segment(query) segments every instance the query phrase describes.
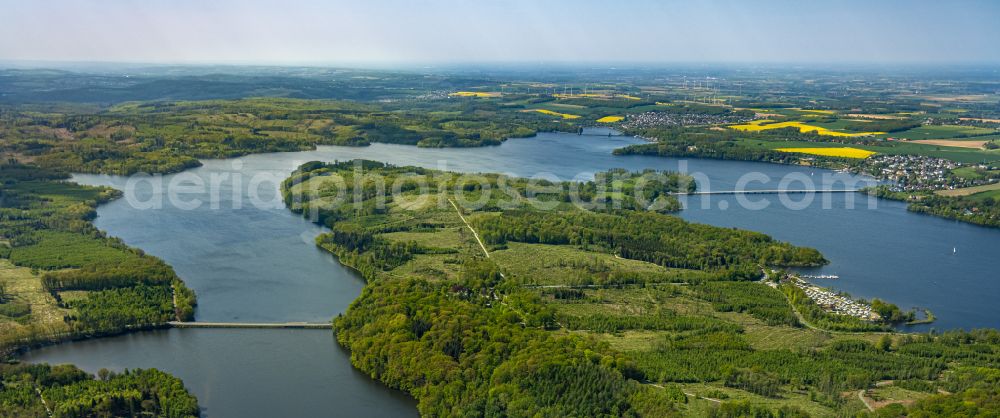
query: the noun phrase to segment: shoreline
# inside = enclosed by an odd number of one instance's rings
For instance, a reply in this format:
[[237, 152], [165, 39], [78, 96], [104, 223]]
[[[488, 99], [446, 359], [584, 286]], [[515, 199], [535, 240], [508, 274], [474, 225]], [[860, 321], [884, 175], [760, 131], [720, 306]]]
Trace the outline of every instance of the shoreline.
[[[723, 161], [754, 162], [787, 166], [811, 167], [871, 178], [877, 183], [887, 180], [858, 171], [849, 170], [847, 165], [840, 165], [836, 162], [831, 162], [815, 165], [768, 160], [756, 160], [740, 159], [712, 156], [650, 153], [630, 151], [628, 146], [614, 150], [615, 155], [627, 156], [632, 155], [658, 157], [680, 159], [685, 158], [708, 159]], [[908, 211], [932, 216], [987, 228], [1000, 228], [1000, 222], [978, 221], [959, 214], [943, 214], [936, 211], [931, 207], [915, 205], [918, 201], [894, 196], [890, 193], [881, 193], [877, 191], [884, 184], [879, 184], [858, 190], [858, 192], [873, 196], [877, 198], [907, 203]], [[660, 143], [656, 138], [647, 138], [637, 135], [629, 135], [631, 136], [649, 141], [648, 145]], [[915, 193], [937, 195], [938, 190], [923, 190]], [[953, 197], [942, 196], [948, 199]]]
[[[891, 328], [891, 333], [906, 334], [912, 334], [915, 332], [904, 331], [898, 328], [902, 326], [925, 325], [933, 323], [938, 319], [929, 308], [915, 307], [908, 312], [914, 313], [914, 319], [909, 321], [887, 321], [880, 317], [876, 320], [867, 320], [870, 322], [878, 324], [885, 324]], [[842, 291], [835, 291], [833, 289], [817, 285], [813, 282], [803, 278], [803, 274], [798, 273], [789, 276], [808, 287], [818, 288], [835, 296], [849, 301], [854, 304], [864, 305], [869, 309], [873, 308], [871, 302], [864, 299], [853, 299], [849, 293]], [[824, 310], [832, 314], [854, 316], [829, 310], [824, 307]], [[916, 318], [917, 312], [923, 312], [924, 318]], [[810, 296], [811, 300], [818, 305], [823, 306]], [[865, 318], [857, 317], [860, 319], [865, 320]], [[873, 312], [873, 316], [878, 314]]]
[[[351, 267], [345, 264], [341, 263], [343, 265], [346, 267]], [[340, 347], [344, 348], [343, 346]], [[132, 332], [134, 331], [129, 331]], [[356, 368], [355, 370], [357, 370]]]
[[[34, 335], [23, 338], [7, 347], [0, 347], [0, 359], [8, 358], [17, 359], [25, 352], [42, 347], [77, 341], [117, 336], [148, 330], [169, 327], [168, 323], [125, 324], [121, 329], [107, 330], [82, 331], [74, 330], [64, 321], [70, 329], [64, 332]], [[171, 308], [173, 320], [180, 320], [181, 316], [177, 301], [178, 285], [190, 293], [191, 299], [184, 299], [192, 303], [186, 306], [193, 311], [197, 306], [197, 296], [176, 273], [170, 265], [158, 257], [146, 254], [144, 250], [122, 243], [130, 251], [137, 250], [145, 256], [151, 257], [167, 266], [173, 276], [170, 285], [172, 304]], [[113, 187], [101, 186], [108, 190], [107, 194], [87, 205], [93, 212], [83, 220], [100, 233], [106, 238], [119, 239], [98, 228], [93, 223], [97, 215], [97, 208], [119, 200], [124, 197], [124, 191]], [[48, 180], [53, 183], [67, 182], [83, 186], [73, 180], [71, 173], [68, 178]], [[53, 298], [57, 303], [61, 303], [60, 297], [52, 290], [47, 290], [48, 296]], [[38, 280], [45, 282], [40, 274]]]

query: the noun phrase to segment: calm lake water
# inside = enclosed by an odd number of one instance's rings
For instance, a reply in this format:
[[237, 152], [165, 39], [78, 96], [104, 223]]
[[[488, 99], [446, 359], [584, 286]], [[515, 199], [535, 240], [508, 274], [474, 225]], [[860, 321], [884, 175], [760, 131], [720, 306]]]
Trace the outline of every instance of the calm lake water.
[[167, 371], [183, 379], [186, 386], [196, 395], [205, 417], [416, 416], [415, 401], [403, 392], [389, 390], [363, 373], [351, 367], [346, 353], [335, 341], [330, 330], [236, 329], [169, 329], [131, 334], [119, 337], [89, 340], [51, 347], [27, 354], [27, 360], [55, 363], [73, 363], [93, 373], [103, 367], [116, 370], [127, 368], [156, 368]]
[[[534, 138], [510, 140], [497, 147], [469, 149], [428, 149], [380, 144], [359, 148], [322, 146], [317, 151], [255, 155], [229, 160], [206, 160], [203, 167], [153, 180], [182, 186], [158, 189], [147, 181], [130, 184], [126, 177], [78, 175], [73, 178], [80, 183], [128, 188], [139, 205], [122, 198], [98, 208], [97, 227], [167, 261], [199, 296], [197, 320], [247, 322], [325, 321], [345, 310], [364, 284], [359, 277], [313, 246], [313, 239], [322, 229], [288, 212], [277, 198], [278, 183], [303, 162], [362, 158], [464, 172], [495, 172], [563, 179], [589, 179], [595, 172], [613, 168], [682, 170], [697, 176], [700, 190], [734, 190], [744, 178], [747, 189], [849, 188], [866, 184], [869, 179], [847, 177], [848, 183], [808, 184], [835, 173], [823, 170], [759, 163], [611, 155], [613, 149], [640, 141], [624, 136], [584, 136], [548, 133]], [[795, 244], [818, 248], [832, 263], [816, 272], [841, 275], [841, 279], [818, 282], [860, 297], [879, 297], [904, 307], [919, 306], [931, 309], [938, 316], [935, 329], [1000, 327], [1000, 257], [996, 257], [1000, 231], [907, 212], [903, 203], [880, 200], [870, 209], [868, 197], [855, 194], [816, 194], [805, 208], [789, 207], [810, 196], [790, 194], [791, 205], [783, 204], [779, 195], [689, 197], [681, 216], [691, 221], [760, 231]], [[197, 396], [208, 417], [273, 416], [383, 416], [416, 415], [415, 402], [397, 391], [387, 389], [351, 368], [348, 355], [335, 344], [328, 330], [212, 330], [176, 329], [58, 345], [26, 353], [25, 360], [77, 364], [87, 370], [156, 367], [180, 376]], [[181, 193], [172, 205], [167, 190], [182, 190], [185, 181], [221, 185], [203, 192]], [[141, 209], [142, 204], [160, 199], [165, 203], [161, 209]], [[748, 208], [740, 200], [769, 205], [763, 209]], [[178, 207], [196, 201], [202, 205], [192, 209]]]

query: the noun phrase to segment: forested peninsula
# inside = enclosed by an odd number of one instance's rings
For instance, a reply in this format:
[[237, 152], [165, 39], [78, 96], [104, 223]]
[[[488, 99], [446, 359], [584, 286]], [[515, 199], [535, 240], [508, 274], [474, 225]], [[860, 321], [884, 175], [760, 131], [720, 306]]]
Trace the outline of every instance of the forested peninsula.
[[[20, 350], [57, 342], [166, 326], [167, 321], [193, 319], [195, 297], [167, 264], [97, 230], [91, 222], [97, 205], [119, 197], [120, 193], [114, 189], [84, 186], [69, 182], [65, 173], [26, 165], [0, 164], [0, 266], [6, 279], [0, 283], [0, 357], [8, 357]], [[49, 414], [60, 417], [121, 416], [142, 412], [158, 416], [183, 417], [199, 415], [197, 401], [186, 390], [180, 380], [156, 370], [136, 370], [119, 374], [105, 373], [97, 378], [71, 366], [26, 365], [0, 365], [0, 416], [41, 416], [50, 408]]]
[[[306, 163], [282, 185], [288, 208], [332, 229], [318, 237], [315, 243], [361, 273], [367, 282], [362, 294], [334, 324], [339, 342], [351, 351], [352, 364], [379, 381], [417, 397], [421, 414], [432, 416], [662, 416], [710, 414], [714, 416], [842, 416], [868, 413], [858, 396], [844, 396], [892, 379], [899, 389], [929, 394], [909, 411], [914, 416], [967, 398], [987, 408], [995, 392], [992, 377], [1000, 360], [1000, 334], [994, 331], [917, 335], [834, 331], [837, 326], [850, 329], [851, 318], [826, 313], [788, 289], [772, 269], [825, 262], [817, 251], [778, 242], [763, 234], [688, 223], [665, 212], [636, 207], [589, 206], [565, 197], [569, 184], [547, 184], [544, 193], [531, 192], [529, 182], [496, 175], [462, 176], [415, 167], [395, 167], [369, 160], [335, 163]], [[402, 185], [403, 192], [380, 200], [382, 183]], [[488, 194], [502, 184], [512, 185], [506, 194]], [[602, 190], [600, 174], [590, 186]], [[931, 396], [939, 388], [955, 395]], [[582, 202], [601, 201], [599, 193]], [[637, 200], [625, 191], [623, 201]], [[677, 191], [668, 181], [664, 190]]]

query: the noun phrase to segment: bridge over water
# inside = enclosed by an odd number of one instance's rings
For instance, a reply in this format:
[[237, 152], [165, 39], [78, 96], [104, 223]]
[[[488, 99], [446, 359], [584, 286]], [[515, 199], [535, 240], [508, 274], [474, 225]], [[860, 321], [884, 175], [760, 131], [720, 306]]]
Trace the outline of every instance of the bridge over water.
[[332, 329], [332, 323], [284, 322], [286, 323], [242, 323], [220, 322], [192, 322], [172, 321], [167, 324], [175, 328], [261, 328], [284, 329]]
[[717, 191], [700, 191], [680, 193], [674, 193], [674, 195], [682, 196], [685, 195], [725, 195], [748, 194], [781, 194], [779, 193], [792, 194], [819, 193], [856, 193], [861, 191], [861, 189], [781, 189], [768, 189], [766, 190], [739, 190]]

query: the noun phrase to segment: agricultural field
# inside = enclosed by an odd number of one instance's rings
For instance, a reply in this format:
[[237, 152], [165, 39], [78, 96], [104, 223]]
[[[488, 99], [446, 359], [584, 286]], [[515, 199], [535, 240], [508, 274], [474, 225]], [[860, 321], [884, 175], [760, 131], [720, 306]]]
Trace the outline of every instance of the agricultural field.
[[904, 119], [908, 116], [904, 115], [878, 114], [869, 114], [849, 113], [844, 115], [845, 117], [850, 118], [864, 119], [877, 120], [897, 120]]
[[0, 287], [3, 291], [0, 301], [0, 347], [14, 345], [22, 338], [29, 339], [38, 334], [54, 335], [68, 332], [70, 328], [62, 319], [72, 312], [60, 306], [48, 291], [43, 287], [40, 273], [26, 267], [19, 267], [11, 264], [9, 260], [0, 259]]
[[973, 199], [981, 202], [988, 198], [992, 198], [994, 202], [1000, 201], [1000, 190], [994, 189], [995, 190], [986, 191], [977, 193], [970, 196]]
[[924, 125], [919, 127], [907, 130], [902, 132], [898, 132], [887, 135], [892, 137], [913, 140], [945, 139], [986, 135], [997, 134], [997, 129], [970, 126], [954, 125]]
[[804, 133], [813, 132], [819, 135], [837, 137], [855, 137], [872, 136], [884, 134], [884, 132], [845, 132], [832, 130], [821, 126], [811, 125], [801, 122], [794, 121], [782, 122], [775, 122], [768, 120], [757, 120], [745, 124], [731, 125], [729, 128], [741, 131], [750, 132], [755, 132], [767, 130], [787, 128], [797, 128], [800, 133]]
[[804, 148], [778, 148], [776, 151], [792, 153], [800, 153], [812, 155], [816, 155], [830, 157], [860, 159], [864, 159], [876, 153], [868, 150], [846, 147]]
[[581, 117], [580, 115], [562, 113], [546, 109], [529, 109], [524, 112], [535, 112], [547, 115], [559, 117], [563, 119], [577, 119]]
[[997, 175], [1000, 175], [1000, 170], [987, 170], [972, 166], [962, 167], [952, 170], [953, 174], [959, 177], [972, 180], [978, 180]]
[[[880, 154], [899, 155], [915, 155], [941, 158], [964, 163], [973, 164], [988, 163], [1000, 161], [1000, 150], [977, 150], [965, 148], [941, 147], [904, 141], [880, 141], [872, 144], [849, 144], [850, 147], [869, 151]], [[844, 147], [845, 144], [836, 143], [750, 139], [740, 139], [739, 143], [750, 148], [766, 149], [789, 148], [813, 148]]]
[[792, 108], [788, 109], [793, 110], [803, 113], [807, 114], [824, 115], [835, 115], [838, 113], [834, 110], [818, 109], [814, 109]]
[[976, 118], [960, 117], [959, 120], [964, 121], [973, 121], [987, 123], [993, 123], [1000, 124], [1000, 119], [990, 118]]
[[998, 193], [990, 193], [1000, 191], [1000, 183], [993, 183], [993, 184], [957, 189], [936, 191], [936, 194], [943, 196], [955, 197], [958, 196], [967, 196], [983, 198], [996, 195]]
[[910, 142], [928, 145], [950, 147], [978, 149], [983, 149], [988, 140], [971, 140], [967, 139], [963, 140], [952, 140], [938, 139], [936, 140], [928, 139], [926, 140], [910, 140]]

